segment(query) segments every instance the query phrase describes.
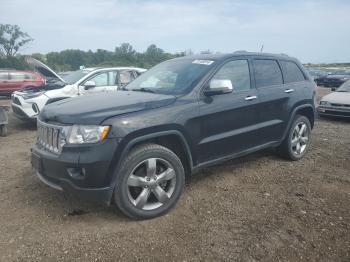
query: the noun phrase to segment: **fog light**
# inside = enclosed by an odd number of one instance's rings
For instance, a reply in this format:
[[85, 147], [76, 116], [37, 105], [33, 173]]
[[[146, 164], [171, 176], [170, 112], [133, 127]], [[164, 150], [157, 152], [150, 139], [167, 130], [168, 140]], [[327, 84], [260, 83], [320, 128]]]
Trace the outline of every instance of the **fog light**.
[[68, 168], [67, 171], [70, 176], [71, 177], [75, 179], [80, 179], [80, 180], [85, 178], [86, 172], [85, 168]]
[[39, 110], [36, 104], [34, 104], [36, 103], [32, 104], [32, 108], [34, 112], [38, 114]]

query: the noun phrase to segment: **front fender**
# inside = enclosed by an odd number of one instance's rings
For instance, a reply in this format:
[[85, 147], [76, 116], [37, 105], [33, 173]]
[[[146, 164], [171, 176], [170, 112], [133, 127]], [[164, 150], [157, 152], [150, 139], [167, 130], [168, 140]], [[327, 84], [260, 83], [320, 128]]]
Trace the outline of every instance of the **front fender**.
[[170, 130], [167, 130], [145, 134], [140, 136], [136, 136], [132, 134], [124, 138], [120, 138], [117, 151], [115, 153], [114, 159], [118, 160], [114, 164], [114, 169], [113, 176], [111, 181], [111, 185], [115, 184], [119, 168], [122, 162], [130, 151], [134, 145], [156, 138], [158, 138], [166, 136], [173, 135], [177, 136], [180, 140], [182, 144], [183, 149], [185, 150], [187, 159], [190, 164], [190, 168], [192, 171], [193, 167], [192, 155], [190, 146], [187, 141], [184, 134], [181, 131], [174, 129]]

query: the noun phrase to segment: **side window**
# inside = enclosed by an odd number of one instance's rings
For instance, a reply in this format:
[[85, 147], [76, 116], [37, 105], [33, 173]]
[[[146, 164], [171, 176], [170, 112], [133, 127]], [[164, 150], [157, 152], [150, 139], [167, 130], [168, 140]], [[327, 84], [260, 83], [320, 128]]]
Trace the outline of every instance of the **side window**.
[[35, 80], [36, 79], [35, 75], [27, 73], [25, 73], [25, 75], [24, 75], [26, 80]]
[[219, 69], [219, 70], [214, 76], [212, 79], [219, 80], [231, 80], [234, 92], [237, 91], [249, 90], [251, 88], [250, 83], [250, 75], [248, 61], [246, 60], [235, 60], [227, 63]]
[[108, 86], [108, 73], [106, 72], [102, 73], [101, 73], [89, 79], [90, 81], [94, 81], [96, 85], [96, 87], [103, 86]]
[[25, 79], [25, 75], [22, 73], [10, 73], [10, 79], [13, 80], [23, 80]]
[[287, 61], [280, 61], [282, 68], [283, 68], [284, 76], [285, 83], [299, 82], [305, 80], [305, 78], [299, 67], [293, 62]]
[[120, 82], [122, 86], [123, 86], [129, 83], [130, 82], [134, 79], [134, 76], [131, 71], [121, 71], [120, 74]]
[[0, 72], [0, 80], [8, 80], [9, 78], [9, 74], [6, 72]]
[[259, 88], [268, 86], [279, 85], [283, 84], [282, 74], [279, 66], [276, 60], [269, 60], [257, 59], [253, 61], [255, 79], [257, 88]]

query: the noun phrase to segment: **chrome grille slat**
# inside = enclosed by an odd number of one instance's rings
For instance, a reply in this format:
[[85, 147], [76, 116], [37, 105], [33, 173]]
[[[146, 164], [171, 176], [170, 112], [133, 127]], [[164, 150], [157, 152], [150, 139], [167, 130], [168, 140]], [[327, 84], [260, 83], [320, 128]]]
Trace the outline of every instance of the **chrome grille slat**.
[[49, 151], [56, 153], [60, 153], [61, 149], [61, 145], [60, 141], [61, 137], [60, 135], [63, 131], [63, 126], [54, 125], [45, 123], [39, 120], [37, 120], [37, 143], [42, 147], [48, 150]]

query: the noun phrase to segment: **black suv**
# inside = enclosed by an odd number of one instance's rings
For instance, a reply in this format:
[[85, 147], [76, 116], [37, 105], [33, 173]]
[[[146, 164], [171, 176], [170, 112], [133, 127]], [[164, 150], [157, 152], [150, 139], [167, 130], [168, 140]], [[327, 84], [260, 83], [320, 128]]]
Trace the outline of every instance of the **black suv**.
[[114, 201], [126, 215], [136, 218], [151, 218], [165, 213], [175, 205], [183, 190], [186, 175], [193, 173], [201, 168], [263, 149], [273, 147], [290, 160], [300, 160], [309, 149], [311, 132], [314, 122], [314, 112], [315, 84], [299, 62], [289, 56], [257, 53], [238, 52], [231, 54], [220, 54], [178, 58], [164, 62], [154, 67], [129, 84], [123, 91], [113, 92], [63, 100], [46, 106], [41, 113], [38, 120], [38, 139], [32, 150], [32, 164], [38, 177], [49, 186], [108, 204]]

